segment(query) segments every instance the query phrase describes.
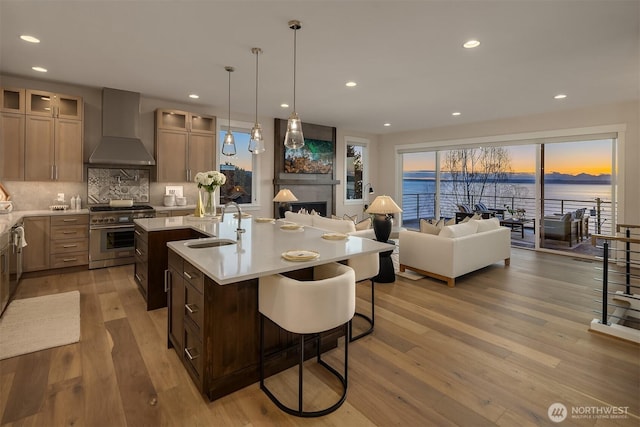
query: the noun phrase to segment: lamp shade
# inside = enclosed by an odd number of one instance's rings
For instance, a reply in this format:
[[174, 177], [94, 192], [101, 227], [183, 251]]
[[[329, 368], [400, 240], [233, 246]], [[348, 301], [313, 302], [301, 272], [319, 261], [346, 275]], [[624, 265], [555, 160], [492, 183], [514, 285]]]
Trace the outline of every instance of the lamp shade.
[[376, 214], [386, 214], [399, 213], [403, 210], [395, 203], [391, 197], [384, 195], [380, 196], [377, 196], [366, 211], [367, 213]]
[[288, 189], [281, 189], [276, 195], [273, 199], [274, 202], [287, 202], [296, 201], [298, 200], [294, 194]]

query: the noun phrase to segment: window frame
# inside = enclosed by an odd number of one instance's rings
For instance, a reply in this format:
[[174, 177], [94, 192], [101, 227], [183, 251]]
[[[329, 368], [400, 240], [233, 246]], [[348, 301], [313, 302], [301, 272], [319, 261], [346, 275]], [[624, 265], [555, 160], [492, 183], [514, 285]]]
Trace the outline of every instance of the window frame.
[[[344, 144], [343, 161], [344, 159], [343, 175], [344, 185], [342, 193], [344, 205], [362, 205], [371, 201], [368, 199], [367, 186], [370, 182], [369, 175], [369, 164], [370, 158], [369, 153], [370, 145], [370, 141], [364, 138], [349, 136], [344, 136]], [[363, 171], [362, 180], [363, 184], [362, 193], [362, 198], [356, 199], [351, 199], [347, 198], [347, 160], [348, 146], [357, 146], [362, 147], [362, 159]]]
[[[227, 128], [230, 127], [231, 131], [250, 134], [250, 132], [254, 125], [254, 122], [248, 122], [235, 120], [231, 120], [228, 127], [227, 121], [223, 125], [219, 119], [217, 122], [216, 155], [216, 170], [221, 172], [220, 165], [226, 156], [222, 155], [222, 149], [223, 137], [219, 136], [222, 132], [226, 132]], [[258, 157], [265, 154], [251, 154], [252, 158], [252, 203], [244, 203], [240, 206], [244, 209], [253, 210], [261, 208], [261, 192], [259, 187], [261, 171], [260, 170], [260, 160]], [[218, 196], [218, 203], [221, 204], [220, 197], [220, 193]]]

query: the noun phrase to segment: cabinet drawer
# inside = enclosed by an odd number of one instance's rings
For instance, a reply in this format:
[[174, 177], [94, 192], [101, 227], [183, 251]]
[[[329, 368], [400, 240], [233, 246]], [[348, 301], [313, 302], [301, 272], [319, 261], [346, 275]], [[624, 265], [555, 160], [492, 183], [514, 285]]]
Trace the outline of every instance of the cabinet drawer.
[[77, 252], [88, 252], [88, 238], [79, 238], [77, 239], [53, 240], [50, 244], [50, 248], [51, 254], [59, 254]]
[[185, 318], [190, 319], [193, 323], [197, 331], [202, 331], [204, 308], [204, 297], [202, 293], [198, 291], [186, 280], [184, 289], [185, 295], [185, 299], [184, 312]]
[[204, 285], [204, 276], [202, 272], [188, 262], [184, 261], [183, 275], [186, 281], [190, 283], [194, 287], [201, 293], [203, 293]]
[[148, 258], [148, 246], [147, 242], [137, 238], [135, 240], [135, 252], [136, 260], [142, 261], [143, 262], [147, 262]]
[[148, 233], [139, 227], [136, 226], [134, 230], [134, 233], [135, 239], [139, 239], [145, 242], [149, 241], [148, 240]]
[[87, 224], [89, 223], [88, 219], [88, 215], [55, 215], [51, 217], [51, 226], [53, 227], [73, 225]]
[[190, 327], [186, 326], [184, 330], [184, 348], [183, 359], [188, 371], [199, 385], [202, 383], [203, 373], [203, 362], [204, 356], [202, 352], [203, 346], [198, 333], [192, 331]]
[[65, 253], [59, 254], [54, 254], [50, 255], [50, 268], [57, 268], [84, 265], [88, 264], [88, 252], [84, 251], [84, 252]]
[[70, 226], [58, 227], [51, 227], [51, 240], [62, 239], [67, 239], [88, 238], [88, 225], [71, 225]]

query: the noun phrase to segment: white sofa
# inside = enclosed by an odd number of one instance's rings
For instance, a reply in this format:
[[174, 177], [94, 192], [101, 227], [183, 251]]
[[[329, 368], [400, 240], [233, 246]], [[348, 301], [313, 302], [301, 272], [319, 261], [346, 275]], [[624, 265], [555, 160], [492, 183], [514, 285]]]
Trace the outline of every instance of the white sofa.
[[455, 278], [503, 260], [508, 267], [510, 260], [510, 228], [500, 226], [498, 218], [482, 220], [472, 220], [466, 223], [457, 224], [443, 227], [438, 235], [414, 231], [400, 231], [400, 251], [399, 255], [400, 271], [411, 270], [427, 276], [446, 281], [449, 287], [455, 287]]
[[285, 219], [288, 221], [329, 231], [342, 233], [370, 239], [375, 239], [375, 234], [373, 229], [357, 230], [354, 222], [350, 220], [334, 219], [323, 217], [319, 215], [303, 214], [297, 213], [290, 211], [285, 211]]

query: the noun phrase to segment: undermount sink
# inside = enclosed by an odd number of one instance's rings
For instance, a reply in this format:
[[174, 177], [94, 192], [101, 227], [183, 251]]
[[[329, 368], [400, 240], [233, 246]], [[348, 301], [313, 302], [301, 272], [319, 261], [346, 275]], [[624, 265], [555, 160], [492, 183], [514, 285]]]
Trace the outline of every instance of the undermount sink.
[[222, 239], [216, 238], [214, 239], [202, 239], [194, 241], [186, 242], [185, 245], [190, 248], [197, 249], [218, 247], [230, 245], [237, 243], [233, 240], [227, 239]]

